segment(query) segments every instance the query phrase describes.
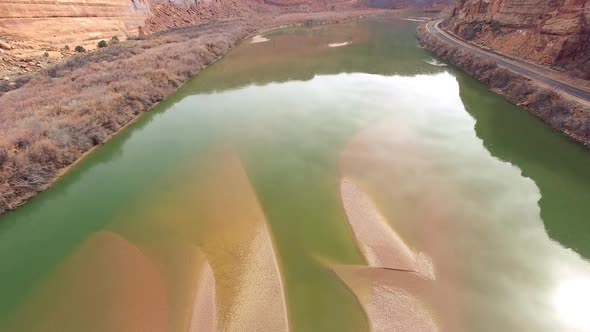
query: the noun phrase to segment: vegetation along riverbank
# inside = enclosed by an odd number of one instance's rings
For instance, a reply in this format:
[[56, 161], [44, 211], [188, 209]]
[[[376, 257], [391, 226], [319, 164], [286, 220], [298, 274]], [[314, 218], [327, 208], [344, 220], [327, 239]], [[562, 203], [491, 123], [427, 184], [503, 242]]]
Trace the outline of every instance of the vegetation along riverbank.
[[199, 25], [173, 29], [111, 45], [93, 52], [76, 55], [35, 75], [18, 80], [16, 85], [1, 87], [0, 102], [0, 209], [0, 214], [16, 207], [46, 188], [87, 152], [93, 148], [103, 143], [207, 66], [221, 57], [244, 38], [265, 30], [288, 25], [338, 22], [377, 13], [383, 11], [368, 9], [352, 9], [339, 11], [304, 13], [288, 13], [272, 17], [265, 15], [215, 20]]

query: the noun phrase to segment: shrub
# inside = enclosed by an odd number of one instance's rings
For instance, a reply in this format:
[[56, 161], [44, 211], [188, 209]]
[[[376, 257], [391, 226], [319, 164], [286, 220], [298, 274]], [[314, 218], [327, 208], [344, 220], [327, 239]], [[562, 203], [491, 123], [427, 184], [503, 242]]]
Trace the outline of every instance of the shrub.
[[118, 44], [119, 42], [119, 40], [117, 36], [113, 36], [111, 39], [111, 44]]
[[[62, 167], [72, 163], [94, 145], [102, 143], [118, 130], [142, 112], [147, 110], [183, 83], [246, 35], [250, 34], [253, 30], [227, 23], [216, 23], [203, 33], [203, 27], [192, 27], [148, 36], [141, 42], [130, 41], [116, 47], [108, 47], [98, 52], [86, 52], [46, 69], [46, 74], [15, 81], [18, 88], [10, 93], [0, 94], [0, 178], [0, 214], [8, 209], [16, 206], [53, 181]], [[84, 52], [84, 48], [80, 45], [75, 51]], [[0, 91], [6, 83], [2, 79], [0, 86]], [[167, 64], [162, 67], [162, 59], [167, 59]]]
[[8, 159], [8, 149], [4, 147], [0, 147], [0, 168]]
[[501, 27], [502, 29], [501, 23], [495, 20], [493, 20], [490, 25], [491, 28], [494, 33], [496, 33], [496, 34], [501, 32]]
[[103, 48], [108, 46], [107, 42], [104, 40], [102, 40], [98, 42], [97, 45], [99, 48]]
[[49, 53], [48, 52], [44, 52], [43, 56], [45, 57], [49, 57]]
[[79, 45], [75, 47], [75, 51], [81, 53], [86, 51], [86, 49], [82, 46]]
[[553, 102], [551, 108], [552, 114], [556, 115], [559, 114], [564, 115], [569, 115], [572, 113], [571, 109], [567, 104], [567, 103], [559, 99], [558, 99], [554, 101]]
[[55, 165], [59, 164], [59, 154], [58, 150], [55, 145], [51, 140], [47, 139], [43, 139], [36, 142], [31, 146], [27, 150], [27, 155], [30, 160], [35, 163], [44, 164], [50, 163], [55, 166]]
[[69, 45], [65, 45], [63, 49], [69, 51], [70, 49]]

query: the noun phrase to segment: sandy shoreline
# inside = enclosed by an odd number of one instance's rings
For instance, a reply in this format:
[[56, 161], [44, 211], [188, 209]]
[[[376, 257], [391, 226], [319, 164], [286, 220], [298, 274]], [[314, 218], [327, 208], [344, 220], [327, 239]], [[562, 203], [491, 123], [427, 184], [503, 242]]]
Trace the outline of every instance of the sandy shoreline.
[[[219, 331], [289, 331], [289, 323], [283, 282], [278, 259], [272, 236], [267, 223], [267, 219], [237, 153], [230, 148], [223, 148], [212, 152], [203, 164], [188, 167], [180, 172], [199, 172], [203, 177], [184, 177], [195, 181], [185, 180], [178, 192], [167, 201], [157, 202], [166, 209], [156, 212], [147, 210], [150, 215], [158, 214], [158, 222], [173, 228], [176, 232], [186, 234], [194, 245], [198, 245], [210, 267], [211, 273], [207, 272], [207, 268], [199, 270], [199, 289], [195, 293], [193, 312], [199, 312], [201, 317], [207, 317], [207, 328], [216, 325]], [[170, 211], [184, 211], [176, 221], [170, 224]], [[203, 216], [200, 223], [195, 223], [194, 216]], [[212, 302], [214, 297], [215, 309], [205, 307]], [[193, 322], [197, 319], [193, 313]]]
[[255, 35], [255, 36], [251, 38], [250, 43], [253, 44], [262, 43], [270, 41], [270, 39], [266, 38], [259, 34], [260, 35]]

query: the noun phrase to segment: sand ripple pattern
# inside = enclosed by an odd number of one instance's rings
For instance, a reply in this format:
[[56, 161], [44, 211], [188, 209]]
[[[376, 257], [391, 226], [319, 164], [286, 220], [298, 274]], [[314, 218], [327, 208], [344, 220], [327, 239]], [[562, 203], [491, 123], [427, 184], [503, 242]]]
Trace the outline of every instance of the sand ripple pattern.
[[197, 288], [191, 319], [189, 330], [191, 332], [200, 332], [217, 331], [216, 297], [215, 290], [215, 279], [213, 271], [209, 263], [205, 260], [202, 265], [200, 274], [197, 281]]
[[258, 225], [255, 238], [252, 242], [246, 259], [249, 263], [246, 267], [235, 302], [234, 311], [227, 327], [227, 331], [288, 331], [288, 324], [282, 283], [273, 252], [272, 243], [266, 225], [263, 223]]

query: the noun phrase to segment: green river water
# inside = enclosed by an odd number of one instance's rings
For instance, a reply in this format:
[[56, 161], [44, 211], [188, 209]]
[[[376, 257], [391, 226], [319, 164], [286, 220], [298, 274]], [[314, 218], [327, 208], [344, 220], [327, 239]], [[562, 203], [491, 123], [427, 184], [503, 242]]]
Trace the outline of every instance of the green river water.
[[[134, 320], [160, 321], [167, 331], [186, 330], [183, 320], [191, 303], [186, 294], [192, 292], [196, 252], [205, 254], [217, 281], [219, 328], [228, 330], [239, 285], [233, 280], [255, 266], [239, 249], [253, 225], [266, 224], [272, 240], [285, 297], [288, 323], [292, 331], [366, 331], [371, 323], [356, 295], [338, 277], [329, 266], [366, 264], [355, 242], [342, 207], [339, 184], [342, 176], [353, 178], [368, 192], [392, 227], [414, 249], [430, 256], [437, 276], [430, 286], [438, 296], [421, 298], [442, 331], [590, 331], [590, 264], [590, 153], [458, 70], [441, 63], [417, 44], [414, 34], [417, 23], [403, 20], [383, 21], [376, 19], [358, 23], [272, 31], [264, 36], [270, 40], [258, 44], [247, 41], [185, 85], [132, 126], [84, 159], [54, 186], [19, 209], [0, 217], [0, 331], [136, 331]], [[350, 43], [336, 48], [328, 45], [346, 42]]]

